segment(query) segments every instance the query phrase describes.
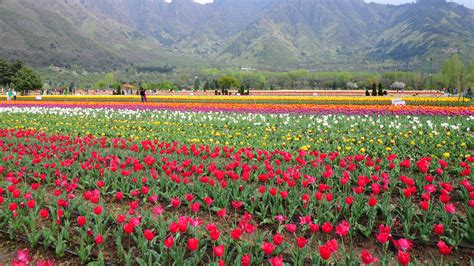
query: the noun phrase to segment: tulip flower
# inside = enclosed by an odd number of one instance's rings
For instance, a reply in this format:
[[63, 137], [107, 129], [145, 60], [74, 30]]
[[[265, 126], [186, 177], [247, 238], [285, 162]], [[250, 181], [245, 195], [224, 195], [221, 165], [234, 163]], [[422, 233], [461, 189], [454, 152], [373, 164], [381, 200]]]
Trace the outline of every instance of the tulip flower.
[[156, 233], [151, 231], [152, 230], [146, 229], [145, 229], [143, 233], [143, 234], [146, 240], [147, 239], [149, 241], [150, 241], [154, 238]]
[[225, 251], [225, 247], [222, 245], [217, 246], [213, 247], [213, 252], [216, 257], [221, 257], [223, 256]]
[[197, 239], [196, 238], [193, 238], [189, 239], [187, 243], [187, 247], [190, 251], [194, 251], [198, 249], [199, 243]]
[[166, 247], [170, 249], [174, 244], [174, 240], [173, 236], [169, 236], [171, 237], [166, 238], [163, 242]]
[[450, 254], [453, 248], [446, 245], [446, 243], [442, 241], [439, 241], [437, 244], [439, 251], [443, 256], [446, 256]]
[[406, 266], [404, 265], [408, 265], [410, 261], [410, 254], [406, 252], [399, 250], [398, 253], [397, 259], [400, 264]]
[[374, 263], [378, 261], [378, 258], [374, 258], [370, 253], [368, 250], [364, 249], [361, 253], [361, 259], [363, 263], [368, 265], [372, 263]]
[[261, 245], [262, 251], [267, 255], [271, 255], [273, 253], [274, 247], [270, 242], [265, 242], [265, 243]]

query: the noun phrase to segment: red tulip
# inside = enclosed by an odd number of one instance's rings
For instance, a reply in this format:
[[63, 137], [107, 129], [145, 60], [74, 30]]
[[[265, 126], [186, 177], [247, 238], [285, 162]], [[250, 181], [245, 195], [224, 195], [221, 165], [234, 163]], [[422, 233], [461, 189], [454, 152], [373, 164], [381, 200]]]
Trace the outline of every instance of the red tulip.
[[283, 263], [283, 259], [281, 255], [279, 256], [270, 258], [269, 261], [272, 266], [281, 266], [285, 265]]
[[28, 209], [29, 208], [31, 209], [35, 207], [36, 203], [37, 202], [33, 199], [28, 201], [27, 202]]
[[442, 224], [437, 224], [433, 225], [433, 230], [435, 234], [439, 235], [443, 235], [445, 230], [444, 227], [444, 225]]
[[377, 204], [377, 200], [373, 197], [372, 196], [369, 200], [369, 206], [373, 207], [374, 206]]
[[408, 252], [404, 252], [400, 250], [398, 252], [398, 257], [397, 255], [398, 262], [404, 266], [409, 264], [410, 260], [410, 254]]
[[273, 237], [273, 243], [277, 246], [281, 245], [284, 241], [284, 237], [277, 233], [277, 235], [276, 233]]
[[194, 199], [194, 195], [192, 194], [185, 194], [185, 199], [189, 202], [193, 201]]
[[194, 251], [198, 249], [199, 243], [197, 239], [196, 238], [193, 238], [189, 239], [187, 243], [187, 247], [190, 251]]
[[346, 236], [349, 232], [350, 228], [350, 226], [344, 219], [340, 224], [336, 226], [336, 234], [342, 237]]
[[169, 237], [164, 240], [164, 244], [167, 248], [171, 248], [174, 244], [174, 240], [173, 236], [171, 236]]
[[331, 251], [330, 250], [326, 245], [323, 245], [319, 247], [319, 251], [320, 255], [324, 260], [328, 260], [329, 259], [331, 255]]
[[156, 233], [151, 231], [152, 230], [146, 229], [145, 229], [143, 233], [143, 234], [146, 240], [147, 239], [149, 241], [150, 241], [154, 238]]
[[285, 227], [286, 230], [291, 233], [295, 233], [296, 231], [296, 225], [294, 224], [286, 224]]
[[216, 257], [222, 257], [224, 254], [225, 250], [225, 246], [223, 245], [218, 245], [220, 246], [216, 246], [213, 248], [213, 252]]
[[95, 239], [95, 243], [98, 245], [102, 244], [103, 240], [103, 236], [99, 234], [100, 235], [97, 235]]
[[169, 227], [169, 231], [172, 233], [177, 233], [179, 230], [179, 224], [175, 222], [171, 222], [173, 223], [170, 223]]
[[440, 241], [437, 243], [438, 249], [439, 247], [439, 251], [442, 255], [446, 256], [450, 254], [453, 248], [446, 245], [446, 243], [442, 241]]
[[171, 201], [171, 203], [174, 208], [178, 208], [180, 206], [181, 202], [179, 198], [177, 196], [176, 198], [172, 198]]
[[307, 245], [308, 241], [308, 240], [302, 237], [298, 237], [296, 238], [297, 244], [297, 246], [302, 249], [303, 248]]
[[333, 227], [330, 222], [325, 222], [321, 227], [321, 228], [324, 233], [328, 233], [332, 231], [333, 229]]
[[209, 197], [205, 197], [207, 198], [204, 198], [205, 203], [209, 206], [215, 201], [211, 198]]
[[200, 202], [194, 202], [196, 203], [192, 203], [191, 206], [191, 210], [196, 213], [199, 212], [199, 211], [201, 204]]
[[390, 226], [380, 225], [379, 228], [380, 233], [376, 234], [377, 241], [382, 244], [386, 243], [389, 239], [391, 237], [390, 232], [391, 229]]
[[126, 217], [126, 215], [122, 215], [120, 214], [118, 215], [117, 216], [117, 221], [120, 225], [121, 224], [125, 221]]
[[374, 263], [378, 261], [378, 258], [374, 258], [370, 253], [368, 250], [364, 249], [361, 253], [361, 259], [364, 264], [369, 264]]
[[234, 240], [238, 240], [240, 239], [243, 232], [244, 231], [240, 228], [236, 228], [231, 231], [231, 236]]
[[265, 242], [265, 243], [261, 245], [262, 251], [267, 255], [271, 255], [273, 253], [274, 247], [270, 242]]
[[125, 223], [123, 226], [123, 231], [127, 234], [132, 234], [134, 231], [134, 225], [130, 223]]
[[309, 224], [310, 230], [313, 234], [314, 233], [319, 232], [319, 226], [320, 225], [311, 223]]
[[9, 208], [11, 211], [15, 211], [17, 209], [18, 205], [19, 204], [12, 202], [14, 203], [10, 203]]
[[222, 208], [224, 209], [219, 210], [216, 212], [218, 216], [222, 218], [226, 216], [227, 211], [226, 208]]
[[335, 239], [331, 239], [333, 240], [328, 241], [325, 245], [328, 247], [331, 252], [336, 252], [338, 249], [338, 243]]
[[210, 237], [212, 241], [217, 241], [219, 239], [220, 233], [218, 230], [214, 230], [210, 232]]
[[77, 222], [79, 226], [79, 227], [83, 227], [84, 226], [86, 222], [86, 218], [82, 216], [78, 216], [77, 218]]
[[96, 206], [93, 210], [93, 211], [96, 215], [100, 215], [101, 214], [103, 210], [102, 206], [98, 205], [100, 206]]
[[399, 249], [404, 250], [402, 251], [406, 251], [408, 250], [412, 247], [413, 243], [412, 241], [407, 239], [402, 238], [398, 240], [393, 240], [393, 244]]
[[39, 213], [41, 218], [45, 219], [48, 218], [49, 214], [49, 211], [46, 209], [41, 209]]
[[354, 199], [352, 198], [354, 197], [347, 197], [346, 196], [345, 201], [347, 205], [351, 205], [352, 204]]
[[178, 223], [178, 228], [181, 233], [185, 233], [187, 231], [188, 227], [188, 221], [186, 220], [180, 220]]
[[444, 208], [446, 212], [450, 214], [453, 214], [457, 211], [456, 210], [453, 204], [451, 203], [449, 203], [445, 205]]
[[241, 262], [242, 266], [249, 266], [251, 263], [251, 258], [249, 254], [246, 254], [242, 256]]

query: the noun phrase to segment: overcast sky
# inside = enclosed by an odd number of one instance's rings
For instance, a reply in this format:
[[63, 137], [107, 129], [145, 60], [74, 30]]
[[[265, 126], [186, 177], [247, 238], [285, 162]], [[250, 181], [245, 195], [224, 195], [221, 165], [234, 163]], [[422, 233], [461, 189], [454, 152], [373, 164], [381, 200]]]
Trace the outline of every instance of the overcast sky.
[[[389, 4], [400, 4], [410, 2], [415, 2], [415, 0], [368, 0], [368, 2], [369, 2], [388, 3]], [[466, 6], [474, 9], [474, 0], [457, 0], [453, 1], [462, 4]], [[194, 0], [195, 2], [204, 3], [209, 3], [214, 1], [212, 0]]]

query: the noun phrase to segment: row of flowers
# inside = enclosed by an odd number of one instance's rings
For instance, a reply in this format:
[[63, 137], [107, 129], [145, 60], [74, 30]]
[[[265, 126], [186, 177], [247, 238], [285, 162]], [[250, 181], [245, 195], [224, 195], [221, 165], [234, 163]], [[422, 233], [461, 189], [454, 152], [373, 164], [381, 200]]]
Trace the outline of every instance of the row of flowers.
[[[220, 96], [198, 95], [150, 95], [146, 98], [151, 101], [178, 102], [182, 101], [189, 102], [246, 102], [250, 101], [255, 102], [266, 102], [287, 103], [298, 102], [318, 104], [391, 104], [393, 99], [398, 98], [393, 96], [377, 97], [343, 96], [278, 96], [266, 95], [244, 96]], [[41, 99], [50, 100], [55, 100], [76, 101], [80, 100], [91, 101], [139, 101], [140, 96], [134, 95], [125, 95], [121, 96], [117, 95], [43, 95]], [[469, 103], [471, 99], [460, 97], [429, 97], [422, 96], [418, 97], [402, 97], [401, 100], [405, 101], [409, 104], [413, 104], [440, 105], [445, 104], [449, 105], [459, 103]], [[36, 96], [19, 96], [18, 100], [36, 100]], [[5, 100], [5, 97], [0, 97], [0, 100]]]
[[474, 117], [470, 116], [407, 116], [323, 115], [261, 114], [241, 113], [207, 112], [206, 113], [131, 109], [122, 109], [120, 104], [115, 108], [57, 108], [35, 107], [12, 107], [0, 108], [0, 128], [31, 128], [52, 133], [88, 135], [111, 137], [121, 137], [134, 140], [143, 139], [177, 140], [182, 143], [226, 145], [237, 147], [276, 148], [287, 151], [303, 150], [336, 151], [342, 154], [351, 154], [355, 152], [368, 153], [374, 156], [385, 156], [393, 152], [415, 157], [427, 155], [451, 161], [469, 155], [474, 146], [474, 141], [471, 134]]
[[[217, 263], [221, 265], [282, 264], [286, 262], [297, 265], [335, 263], [346, 264], [357, 263], [390, 265], [394, 257], [401, 265], [427, 260], [427, 256], [413, 251], [420, 250], [432, 255], [432, 261], [444, 262], [447, 257], [452, 263], [467, 264], [469, 256], [464, 250], [464, 242], [472, 242], [474, 207], [474, 187], [471, 180], [474, 157], [446, 160], [429, 156], [412, 156], [402, 153], [392, 153], [384, 157], [358, 153], [344, 155], [336, 151], [319, 151], [241, 148], [209, 144], [200, 145], [144, 139], [112, 138], [45, 133], [32, 130], [0, 130], [0, 147], [3, 153], [0, 169], [2, 180], [0, 187], [0, 220], [11, 238], [16, 234], [27, 236], [33, 247], [40, 242], [55, 249], [57, 256], [63, 256], [66, 249], [73, 249], [85, 264], [91, 260], [119, 262], [126, 264], [188, 264]], [[435, 243], [436, 249], [430, 248], [429, 243]]]
[[18, 106], [21, 107], [33, 107], [37, 106], [42, 107], [79, 108], [114, 108], [138, 110], [166, 110], [183, 111], [206, 112], [267, 113], [269, 114], [282, 113], [307, 114], [334, 114], [357, 115], [430, 115], [451, 116], [455, 115], [470, 116], [474, 116], [474, 106], [439, 106], [417, 105], [396, 106], [392, 105], [363, 105], [341, 104], [300, 104], [278, 103], [249, 103], [195, 102], [151, 102], [143, 103], [135, 102], [103, 101], [40, 101], [36, 102], [26, 101], [12, 101], [10, 102], [0, 102], [0, 107]]

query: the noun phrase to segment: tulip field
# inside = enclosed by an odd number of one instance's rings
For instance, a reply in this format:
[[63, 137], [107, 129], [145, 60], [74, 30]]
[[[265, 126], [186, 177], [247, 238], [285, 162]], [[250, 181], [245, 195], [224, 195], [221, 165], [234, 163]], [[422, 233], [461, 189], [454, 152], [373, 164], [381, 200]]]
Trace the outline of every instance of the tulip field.
[[4, 265], [52, 265], [56, 264], [81, 265], [239, 265], [469, 265], [474, 263], [474, 185], [472, 168], [474, 164], [474, 108], [470, 105], [430, 105], [429, 101], [400, 107], [389, 105], [291, 103], [181, 102], [60, 101], [51, 99], [43, 101], [0, 101], [0, 239], [8, 242], [15, 255], [5, 258], [0, 247], [0, 262]]

